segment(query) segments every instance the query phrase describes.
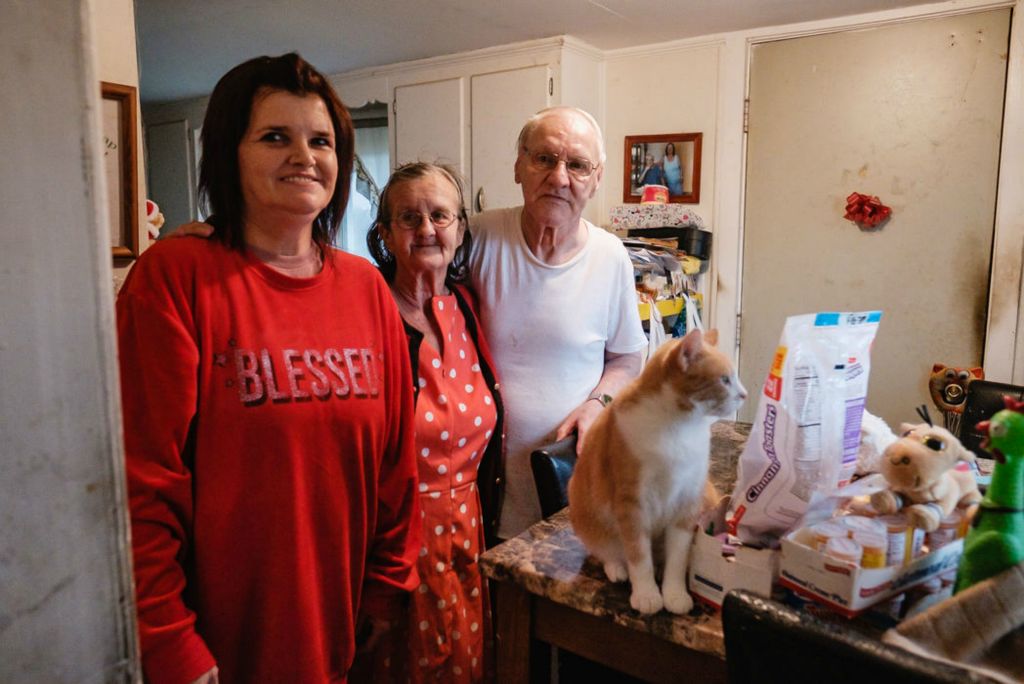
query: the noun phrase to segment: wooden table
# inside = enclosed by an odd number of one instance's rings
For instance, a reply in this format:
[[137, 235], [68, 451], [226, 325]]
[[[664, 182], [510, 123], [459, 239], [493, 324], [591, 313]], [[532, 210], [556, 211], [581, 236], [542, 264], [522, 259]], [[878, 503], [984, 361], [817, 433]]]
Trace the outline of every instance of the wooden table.
[[[480, 562], [496, 596], [497, 680], [503, 684], [550, 681], [550, 644], [650, 682], [681, 681], [726, 682], [726, 669], [721, 617], [698, 607], [687, 616], [677, 616], [664, 611], [652, 616], [643, 616], [629, 606], [629, 583], [612, 584], [608, 582], [599, 563], [589, 556], [572, 530], [566, 509], [535, 525], [522, 534], [483, 553]], [[731, 491], [738, 455], [749, 431], [749, 426], [718, 422], [713, 429], [711, 479], [723, 494]]]

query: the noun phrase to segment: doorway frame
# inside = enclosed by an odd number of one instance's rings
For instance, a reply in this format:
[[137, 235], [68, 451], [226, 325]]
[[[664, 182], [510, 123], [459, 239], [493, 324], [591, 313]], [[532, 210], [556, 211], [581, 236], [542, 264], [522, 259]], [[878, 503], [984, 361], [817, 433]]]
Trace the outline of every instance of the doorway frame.
[[1024, 323], [1024, 312], [1021, 308], [1024, 267], [1024, 28], [1020, 10], [1024, 9], [1024, 0], [966, 0], [962, 2], [945, 2], [853, 16], [741, 32], [726, 36], [720, 53], [719, 83], [740, 85], [741, 93], [735, 85], [719, 89], [718, 106], [720, 113], [717, 146], [719, 153], [715, 181], [716, 250], [714, 254], [710, 308], [714, 327], [719, 328], [719, 348], [731, 351], [737, 364], [742, 333], [741, 309], [746, 167], [746, 103], [749, 96], [750, 67], [754, 46], [780, 40], [881, 27], [902, 23], [1005, 8], [1012, 9], [999, 165], [983, 364], [987, 378], [1024, 385], [1024, 340], [1018, 339], [1018, 331]]

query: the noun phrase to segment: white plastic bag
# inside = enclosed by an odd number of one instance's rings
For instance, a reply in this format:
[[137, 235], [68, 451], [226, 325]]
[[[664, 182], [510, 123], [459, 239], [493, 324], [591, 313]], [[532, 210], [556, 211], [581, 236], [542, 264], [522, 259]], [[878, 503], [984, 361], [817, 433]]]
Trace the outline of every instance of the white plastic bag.
[[649, 343], [646, 359], [652, 358], [657, 349], [666, 341], [668, 337], [663, 324], [663, 317], [656, 305], [655, 299], [649, 295], [644, 295], [643, 299], [648, 302], [650, 310], [648, 339]]
[[703, 332], [704, 328], [696, 304], [687, 292], [683, 292], [684, 303], [686, 319], [686, 333], [689, 333], [692, 329], [697, 329]]
[[731, 498], [734, 506], [729, 521], [731, 530], [746, 543], [776, 545], [779, 538], [801, 519], [814, 492], [830, 491], [848, 482], [854, 471], [859, 446], [861, 421], [866, 398], [870, 366], [869, 353], [881, 316], [879, 311], [851, 313], [820, 313], [788, 317], [761, 395], [752, 431], [741, 455], [736, 486]]

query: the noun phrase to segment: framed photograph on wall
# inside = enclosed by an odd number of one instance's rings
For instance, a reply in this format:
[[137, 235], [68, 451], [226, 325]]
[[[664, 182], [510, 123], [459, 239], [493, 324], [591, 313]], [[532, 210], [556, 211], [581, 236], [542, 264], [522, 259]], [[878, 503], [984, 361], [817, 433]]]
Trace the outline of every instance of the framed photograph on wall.
[[640, 203], [643, 185], [661, 185], [669, 187], [669, 203], [698, 203], [700, 194], [700, 178], [702, 133], [677, 133], [673, 134], [625, 136], [623, 203]]
[[101, 81], [101, 115], [104, 150], [104, 167], [108, 190], [109, 226], [112, 254], [115, 261], [128, 261], [136, 258], [139, 254], [138, 233], [137, 151], [136, 140], [137, 113], [136, 100], [136, 87]]

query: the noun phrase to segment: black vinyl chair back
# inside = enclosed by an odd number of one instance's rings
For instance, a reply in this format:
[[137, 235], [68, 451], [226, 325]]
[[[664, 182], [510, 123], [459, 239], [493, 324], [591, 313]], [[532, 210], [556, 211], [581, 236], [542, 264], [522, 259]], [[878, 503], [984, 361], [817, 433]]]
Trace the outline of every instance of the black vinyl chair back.
[[968, 384], [958, 436], [964, 447], [983, 458], [993, 458], [992, 454], [980, 446], [987, 436], [976, 429], [977, 423], [989, 419], [997, 412], [1004, 408], [1003, 397], [1009, 396], [1019, 401], [1024, 399], [1024, 386], [984, 380], [974, 380]]
[[540, 447], [531, 453], [531, 466], [541, 507], [542, 517], [547, 518], [568, 505], [568, 483], [576, 464], [576, 433], [557, 442]]
[[768, 683], [797, 684], [826, 682], [830, 684], [880, 684], [890, 682], [902, 684], [996, 682], [975, 672], [921, 657], [840, 625], [826, 622], [777, 602], [743, 590], [732, 590], [724, 599], [722, 616], [727, 659], [729, 684]]

